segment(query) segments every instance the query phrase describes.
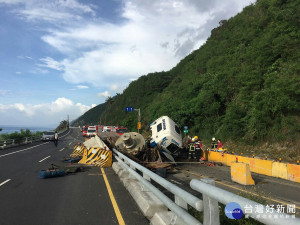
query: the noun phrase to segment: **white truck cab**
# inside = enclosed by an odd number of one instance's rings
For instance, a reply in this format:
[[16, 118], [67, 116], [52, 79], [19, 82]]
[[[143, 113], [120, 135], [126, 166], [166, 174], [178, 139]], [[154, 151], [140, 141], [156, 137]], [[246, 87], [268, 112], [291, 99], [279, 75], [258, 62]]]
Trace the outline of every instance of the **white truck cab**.
[[162, 116], [154, 121], [154, 122], [150, 124], [150, 128], [152, 132], [152, 139], [149, 146], [153, 147], [157, 145], [160, 145], [166, 157], [172, 161], [174, 161], [172, 154], [175, 154], [181, 147], [182, 149], [182, 139], [181, 132], [178, 126], [172, 119], [167, 116]]
[[92, 137], [97, 136], [97, 131], [96, 126], [89, 126], [87, 130], [86, 136], [88, 137]]

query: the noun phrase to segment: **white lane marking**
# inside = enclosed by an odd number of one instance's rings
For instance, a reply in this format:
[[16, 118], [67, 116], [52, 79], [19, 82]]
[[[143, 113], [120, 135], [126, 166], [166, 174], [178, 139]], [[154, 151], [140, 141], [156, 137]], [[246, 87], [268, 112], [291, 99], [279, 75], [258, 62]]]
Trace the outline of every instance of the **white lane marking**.
[[39, 161], [40, 162], [41, 162], [47, 159], [48, 158], [52, 157], [51, 156], [47, 156], [47, 157]]
[[7, 179], [7, 180], [1, 183], [0, 186], [1, 186], [10, 181], [12, 179]]
[[58, 151], [63, 151], [65, 149], [63, 148], [60, 150]]
[[49, 143], [48, 141], [47, 143], [45, 143], [31, 147], [21, 150], [9, 153], [2, 155], [0, 155], [0, 158], [6, 156], [20, 152], [28, 150], [42, 145]]
[[71, 145], [73, 143], [71, 142], [68, 144]]

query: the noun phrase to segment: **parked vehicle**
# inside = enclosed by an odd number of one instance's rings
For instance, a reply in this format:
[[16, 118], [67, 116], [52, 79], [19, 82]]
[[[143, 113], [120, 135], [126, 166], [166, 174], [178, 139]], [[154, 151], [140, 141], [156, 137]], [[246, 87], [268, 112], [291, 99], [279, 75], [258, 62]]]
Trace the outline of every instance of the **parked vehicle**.
[[46, 131], [48, 132], [44, 132], [42, 136], [42, 141], [53, 141], [54, 139], [55, 132], [53, 131]]
[[104, 126], [103, 128], [103, 132], [111, 132], [112, 131], [112, 127], [110, 126]]
[[182, 139], [181, 132], [177, 124], [170, 118], [166, 116], [162, 116], [149, 125], [152, 132], [152, 134], [150, 143], [150, 147], [154, 147], [159, 144], [162, 148], [162, 153], [170, 160], [175, 162], [174, 158], [172, 157], [180, 153], [183, 146], [182, 143]]
[[87, 130], [86, 136], [88, 137], [92, 137], [97, 136], [97, 130], [96, 126], [89, 126]]
[[126, 128], [116, 128], [116, 131], [114, 131], [120, 135], [124, 135], [123, 134], [128, 132], [128, 129]]
[[89, 126], [83, 126], [82, 131], [83, 138], [84, 136], [85, 138], [87, 133], [88, 127]]

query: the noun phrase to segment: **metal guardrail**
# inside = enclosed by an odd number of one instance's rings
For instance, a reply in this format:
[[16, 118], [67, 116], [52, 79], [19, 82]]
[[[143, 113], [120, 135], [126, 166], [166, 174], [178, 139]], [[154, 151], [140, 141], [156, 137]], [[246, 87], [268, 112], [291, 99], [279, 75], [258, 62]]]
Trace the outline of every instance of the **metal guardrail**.
[[[114, 149], [113, 150], [116, 158], [122, 168], [127, 170], [130, 174], [138, 180], [157, 197], [172, 211], [185, 222], [188, 224], [202, 224], [186, 211], [188, 204], [197, 210], [204, 212], [204, 216], [203, 225], [220, 225], [219, 212], [219, 202], [226, 205], [231, 202], [237, 202], [243, 209], [247, 206], [258, 206], [266, 211], [266, 206], [214, 186], [214, 180], [206, 178], [200, 180], [194, 179], [190, 182], [191, 188], [201, 193], [203, 197], [203, 200], [201, 200], [166, 180], [144, 167], [130, 159], [123, 154]], [[268, 215], [257, 212], [244, 214], [256, 220], [266, 224], [275, 225], [287, 224], [292, 225], [300, 224], [300, 219], [296, 218], [288, 218], [289, 215], [284, 213], [279, 213], [275, 211], [272, 215], [274, 217], [270, 217], [270, 212]], [[151, 179], [175, 195], [175, 203], [171, 200], [149, 182]], [[139, 170], [143, 176], [135, 171]]]
[[[134, 177], [138, 180], [149, 190], [155, 195], [172, 211], [185, 222], [190, 225], [201, 225], [201, 223], [187, 212], [185, 209], [187, 209], [187, 202], [193, 207], [199, 210], [203, 210], [202, 200], [201, 200], [182, 189], [178, 188], [177, 186], [166, 180], [162, 178], [156, 174], [136, 163], [121, 153], [115, 150], [112, 151], [119, 156], [114, 156], [118, 161], [120, 166], [125, 169]], [[149, 182], [150, 178], [159, 184], [164, 187], [176, 196], [177, 201], [174, 202], [160, 191], [159, 189], [154, 186]], [[134, 170], [139, 170], [144, 174], [142, 176]], [[130, 166], [126, 165], [129, 164]]]
[[32, 137], [26, 137], [19, 140], [12, 139], [4, 140], [0, 140], [0, 149], [2, 149], [15, 146], [25, 144], [31, 143], [36, 141], [40, 141], [41, 140], [41, 136], [34, 136]]
[[[241, 207], [243, 209], [249, 208], [250, 206], [254, 208], [254, 207], [261, 210], [257, 211], [253, 210], [248, 214], [245, 209], [243, 211], [246, 215], [258, 221], [268, 225], [280, 225], [284, 224], [293, 225], [300, 225], [300, 218], [291, 218], [291, 215], [283, 213], [279, 213], [275, 210], [271, 213], [267, 210], [266, 206], [256, 202], [224, 190], [207, 183], [204, 178], [203, 180], [192, 179], [190, 183], [191, 188], [207, 196], [212, 199], [225, 205], [231, 202], [238, 203]], [[213, 215], [211, 218], [214, 219]], [[205, 219], [205, 214], [204, 217]], [[210, 223], [213, 224], [215, 223]]]
[[[9, 147], [13, 147], [19, 145], [25, 144], [32, 143], [36, 141], [40, 141], [42, 140], [42, 136], [33, 136], [31, 137], [26, 137], [19, 140], [12, 139], [4, 140], [0, 140], [0, 149], [8, 148]], [[63, 137], [69, 133], [70, 129], [66, 129], [59, 132], [59, 135], [64, 135], [61, 137]]]

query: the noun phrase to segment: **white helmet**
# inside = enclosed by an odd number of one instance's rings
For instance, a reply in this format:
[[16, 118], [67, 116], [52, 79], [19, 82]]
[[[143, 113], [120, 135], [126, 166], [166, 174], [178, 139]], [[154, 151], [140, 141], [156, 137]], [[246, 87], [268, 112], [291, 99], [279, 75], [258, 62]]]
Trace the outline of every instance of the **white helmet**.
[[212, 139], [212, 141], [215, 141], [216, 140], [214, 136]]

